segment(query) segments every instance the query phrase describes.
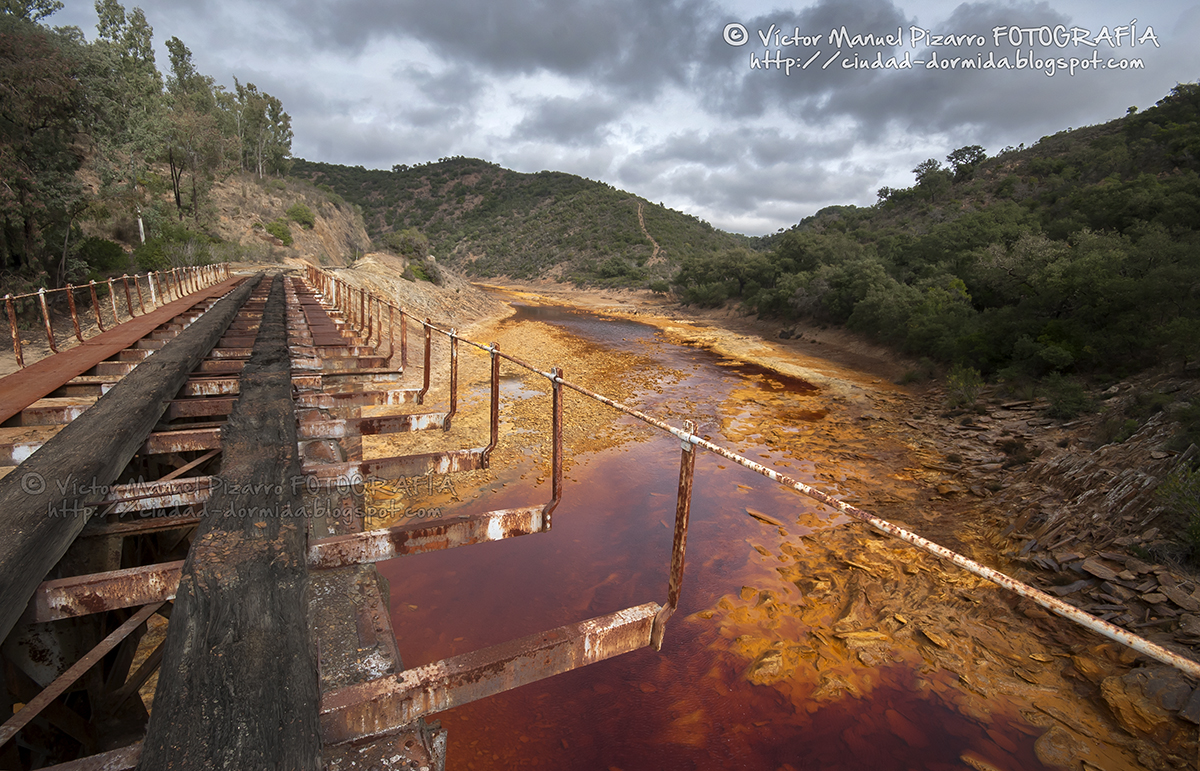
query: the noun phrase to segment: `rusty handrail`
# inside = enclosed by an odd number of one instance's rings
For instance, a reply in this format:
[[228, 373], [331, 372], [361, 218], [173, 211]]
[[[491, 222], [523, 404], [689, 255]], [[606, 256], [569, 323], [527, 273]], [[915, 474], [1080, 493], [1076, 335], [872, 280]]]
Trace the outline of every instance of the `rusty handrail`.
[[[19, 368], [25, 368], [23, 349], [14, 301], [36, 298], [44, 332], [52, 353], [58, 353], [59, 349], [54, 333], [51, 315], [46, 298], [55, 292], [65, 292], [75, 338], [82, 344], [85, 340], [80, 326], [74, 291], [89, 289], [96, 326], [101, 333], [107, 331], [94, 280], [90, 280], [87, 285], [71, 285], [49, 290], [42, 288], [36, 291], [17, 295], [9, 293], [4, 296], [5, 310], [13, 343], [14, 354]], [[151, 291], [151, 307], [169, 302], [168, 292], [158, 292], [157, 303], [153, 275], [166, 276], [170, 288], [170, 278], [175, 278], [177, 298], [230, 277], [228, 264], [219, 266], [186, 266], [161, 273], [149, 272], [145, 274]], [[125, 275], [106, 280], [114, 326], [120, 323], [114, 281], [119, 279], [123, 283], [128, 318], [133, 319], [135, 314], [129, 279], [133, 278], [142, 315], [147, 312], [139, 281], [140, 275]], [[184, 290], [183, 279], [194, 289]]]
[[[1127, 630], [1093, 616], [1056, 597], [966, 557], [907, 530], [837, 499], [820, 490], [746, 458], [695, 435], [693, 428], [679, 429], [639, 411], [564, 379], [553, 371], [544, 371], [516, 357], [500, 352], [497, 345], [488, 346], [458, 336], [451, 330], [439, 329], [428, 320], [423, 324], [427, 331], [436, 331], [488, 352], [493, 358], [493, 372], [497, 369], [496, 358], [501, 357], [548, 379], [553, 383], [566, 387], [676, 436], [685, 443], [708, 450], [867, 524], [884, 534], [895, 537], [999, 586], [1009, 590], [1070, 621], [1181, 671], [1200, 680], [1200, 663], [1190, 660]], [[672, 577], [673, 595], [677, 596], [673, 564]]]

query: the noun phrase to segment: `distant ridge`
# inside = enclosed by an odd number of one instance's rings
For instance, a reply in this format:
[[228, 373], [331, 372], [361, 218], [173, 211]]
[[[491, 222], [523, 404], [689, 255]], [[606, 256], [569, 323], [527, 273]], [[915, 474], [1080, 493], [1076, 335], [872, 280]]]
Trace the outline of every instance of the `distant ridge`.
[[562, 281], [617, 286], [664, 286], [686, 257], [713, 254], [751, 245], [756, 239], [721, 231], [693, 216], [645, 200], [601, 182], [561, 172], [518, 173], [479, 159], [456, 157], [411, 167], [397, 165], [392, 171], [372, 170], [296, 159], [290, 173], [336, 193], [361, 207], [369, 234], [381, 244], [388, 233], [414, 228], [426, 235], [437, 259], [481, 277], [504, 275], [521, 279], [551, 277]]

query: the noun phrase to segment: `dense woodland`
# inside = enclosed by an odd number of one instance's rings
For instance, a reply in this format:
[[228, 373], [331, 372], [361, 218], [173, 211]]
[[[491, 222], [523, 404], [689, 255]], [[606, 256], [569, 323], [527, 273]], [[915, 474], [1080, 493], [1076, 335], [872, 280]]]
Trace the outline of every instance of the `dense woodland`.
[[874, 207], [831, 207], [764, 241], [764, 251], [686, 256], [673, 282], [686, 302], [714, 306], [734, 299], [758, 314], [786, 319], [805, 318], [849, 327], [912, 353], [1005, 379], [1054, 377], [1078, 373], [1122, 376], [1156, 364], [1191, 364], [1200, 353], [1200, 85], [1182, 83], [1153, 107], [1098, 126], [1060, 132], [1026, 148], [1007, 148], [991, 159], [977, 145], [953, 151], [945, 164], [932, 158], [915, 167], [916, 184], [909, 189], [881, 189]]
[[[56, 0], [0, 0], [0, 272], [7, 287], [58, 285], [124, 266], [129, 259], [117, 241], [138, 247], [137, 259], [142, 268], [161, 268], [164, 243], [212, 239], [203, 232], [212, 216], [208, 198], [214, 182], [233, 173], [276, 174], [285, 172], [291, 146], [290, 118], [278, 99], [236, 79], [231, 92], [195, 70], [189, 48], [175, 36], [165, 42], [171, 59], [165, 77], [156, 66], [151, 27], [140, 9], [127, 10], [116, 0], [96, 0], [98, 26], [92, 42], [76, 27], [51, 27], [48, 20], [63, 5]], [[107, 237], [82, 235], [84, 223], [104, 223]]]

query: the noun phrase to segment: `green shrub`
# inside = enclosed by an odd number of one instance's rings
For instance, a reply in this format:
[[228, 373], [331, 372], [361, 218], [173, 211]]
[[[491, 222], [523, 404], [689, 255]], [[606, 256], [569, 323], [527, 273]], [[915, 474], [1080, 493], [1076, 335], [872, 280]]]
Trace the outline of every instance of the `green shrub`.
[[288, 222], [281, 218], [268, 223], [264, 227], [267, 232], [281, 241], [284, 246], [292, 246], [293, 240]]
[[1129, 418], [1122, 421], [1118, 416], [1105, 420], [1100, 426], [1097, 438], [1104, 444], [1112, 443], [1117, 444], [1125, 442], [1135, 434], [1140, 426], [1139, 420], [1133, 418]]
[[1189, 468], [1185, 462], [1175, 468], [1155, 492], [1158, 498], [1181, 522], [1183, 540], [1192, 548], [1193, 556], [1200, 554], [1200, 471]]
[[1179, 427], [1175, 435], [1168, 444], [1168, 448], [1179, 451], [1186, 451], [1191, 444], [1200, 444], [1200, 404], [1189, 404], [1173, 411], [1172, 417], [1178, 421]]
[[296, 222], [306, 229], [312, 229], [315, 225], [315, 217], [312, 211], [304, 203], [298, 202], [290, 207], [286, 213], [288, 218]]
[[128, 266], [129, 257], [119, 244], [106, 239], [89, 236], [80, 243], [78, 253], [80, 258], [87, 264], [88, 268], [99, 273], [104, 273], [122, 271]]
[[1043, 381], [1043, 390], [1050, 402], [1049, 415], [1059, 419], [1069, 419], [1090, 411], [1094, 408], [1094, 403], [1081, 384], [1058, 373], [1054, 373]]
[[670, 290], [670, 286], [667, 281], [661, 279], [650, 282], [649, 287], [650, 291], [656, 294], [667, 294]]
[[417, 230], [413, 228], [407, 228], [400, 231], [387, 234], [385, 241], [388, 248], [398, 255], [412, 257], [423, 260], [429, 255], [429, 239]]
[[905, 371], [897, 383], [904, 385], [926, 382], [934, 377], [936, 373], [936, 366], [932, 360], [927, 357], [922, 357], [918, 362], [916, 367]]
[[947, 398], [950, 406], [954, 407], [974, 405], [983, 385], [983, 379], [978, 370], [957, 363], [951, 370], [947, 378]]

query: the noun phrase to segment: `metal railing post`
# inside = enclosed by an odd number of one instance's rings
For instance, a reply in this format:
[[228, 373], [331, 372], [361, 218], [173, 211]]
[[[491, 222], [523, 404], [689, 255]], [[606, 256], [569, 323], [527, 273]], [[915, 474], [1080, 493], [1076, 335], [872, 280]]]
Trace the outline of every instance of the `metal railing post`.
[[[681, 440], [682, 450], [677, 497], [677, 503], [667, 601], [655, 618], [651, 634], [651, 642], [660, 652], [666, 623], [677, 608], [681, 588], [690, 513], [690, 501], [693, 483], [696, 448], [688, 439]], [[690, 435], [695, 431], [695, 424], [689, 420], [685, 422], [685, 432]]]
[[491, 375], [490, 382], [490, 442], [484, 449], [481, 456], [483, 469], [489, 468], [490, 455], [498, 443], [499, 409], [499, 374], [500, 360], [498, 343], [492, 342], [490, 350]]
[[563, 446], [563, 393], [562, 389], [563, 371], [561, 367], [555, 367], [551, 370], [552, 398], [552, 456], [551, 463], [552, 485], [552, 499], [543, 509], [543, 531], [549, 531], [551, 526], [551, 515], [561, 500], [562, 494]]
[[449, 377], [450, 399], [449, 409], [443, 424], [443, 430], [449, 431], [451, 425], [451, 420], [456, 413], [457, 401], [458, 352], [457, 347], [458, 339], [456, 335], [456, 330], [452, 328], [450, 332], [450, 372]]
[[14, 352], [17, 363], [20, 368], [24, 368], [23, 354], [21, 345], [20, 334], [17, 325], [16, 316], [11, 293], [5, 295], [6, 310], [10, 326], [13, 343]]
[[423, 400], [430, 387], [431, 336], [432, 332], [431, 320], [427, 317], [424, 323], [425, 338], [424, 351], [423, 382], [423, 386], [418, 393], [417, 398], [417, 404], [424, 404]]
[[100, 306], [98, 301], [98, 297], [95, 288], [97, 283], [93, 280], [89, 280], [89, 284], [90, 292], [97, 325], [101, 332], [106, 331], [104, 325]]
[[73, 293], [74, 288], [69, 283], [66, 288], [67, 299], [74, 332], [78, 342], [83, 343], [84, 341], [78, 319], [76, 305]]
[[45, 288], [40, 288], [38, 292], [38, 296], [46, 333], [51, 351], [57, 354], [58, 350], [54, 338], [47, 305], [45, 298]]

